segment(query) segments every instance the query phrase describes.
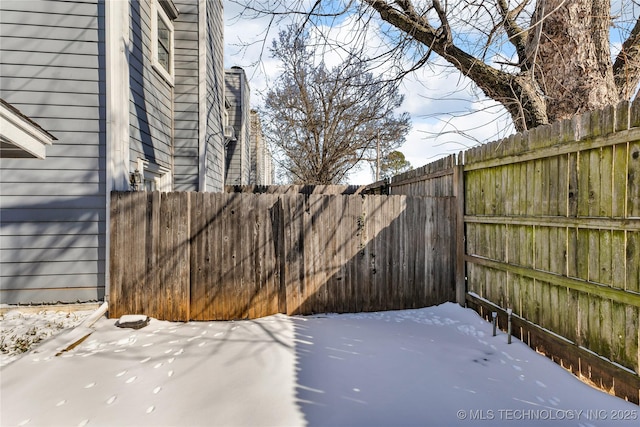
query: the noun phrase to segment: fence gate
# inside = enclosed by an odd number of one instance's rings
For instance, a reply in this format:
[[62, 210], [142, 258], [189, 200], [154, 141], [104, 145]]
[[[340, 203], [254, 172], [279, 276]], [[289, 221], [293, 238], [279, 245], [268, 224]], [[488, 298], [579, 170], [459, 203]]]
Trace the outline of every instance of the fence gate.
[[256, 318], [278, 313], [307, 314], [322, 312], [353, 312], [416, 308], [455, 300], [454, 270], [455, 260], [455, 199], [451, 197], [367, 196], [360, 195], [291, 194], [115, 192], [111, 194], [110, 315], [115, 318], [125, 314], [138, 313], [165, 320], [220, 320]]

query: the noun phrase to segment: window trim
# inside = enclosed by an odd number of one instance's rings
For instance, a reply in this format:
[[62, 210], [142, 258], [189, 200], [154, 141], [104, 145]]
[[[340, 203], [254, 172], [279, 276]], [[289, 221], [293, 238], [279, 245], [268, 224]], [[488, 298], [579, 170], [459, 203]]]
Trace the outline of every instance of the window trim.
[[[174, 67], [175, 45], [175, 31], [172, 20], [171, 20], [158, 0], [153, 0], [151, 4], [151, 18], [152, 24], [151, 28], [152, 36], [152, 66], [170, 86], [174, 87]], [[169, 41], [170, 45], [169, 52], [169, 70], [165, 69], [158, 59], [158, 46], [159, 42], [158, 37], [158, 19], [162, 20], [169, 30], [170, 34]]]
[[[136, 170], [131, 175], [131, 186], [134, 191], [153, 191], [168, 192], [172, 191], [172, 179], [170, 169], [156, 164], [151, 163], [147, 160], [141, 158], [137, 158], [136, 163]], [[154, 188], [150, 189], [147, 189], [147, 183], [153, 183]]]

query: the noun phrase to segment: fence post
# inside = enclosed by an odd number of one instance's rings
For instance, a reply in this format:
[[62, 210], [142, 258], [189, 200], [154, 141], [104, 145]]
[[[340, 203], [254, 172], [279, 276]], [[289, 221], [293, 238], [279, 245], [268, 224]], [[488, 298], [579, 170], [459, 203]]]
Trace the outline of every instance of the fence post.
[[464, 258], [465, 254], [465, 237], [464, 214], [464, 173], [463, 154], [461, 151], [458, 155], [456, 164], [454, 167], [454, 192], [456, 207], [456, 234], [455, 232], [456, 244], [455, 272], [456, 302], [462, 306], [466, 306], [466, 285], [465, 262]]

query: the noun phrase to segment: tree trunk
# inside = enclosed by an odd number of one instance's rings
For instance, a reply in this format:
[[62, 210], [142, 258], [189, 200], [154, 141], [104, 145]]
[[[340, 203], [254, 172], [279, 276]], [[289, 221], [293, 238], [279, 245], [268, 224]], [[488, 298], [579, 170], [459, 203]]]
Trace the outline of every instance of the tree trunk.
[[535, 78], [546, 99], [548, 122], [568, 118], [576, 114], [618, 103], [620, 98], [615, 84], [609, 44], [610, 8], [610, 0], [538, 0], [536, 7], [536, 12], [533, 19], [532, 29], [542, 20], [541, 32], [539, 40], [535, 37], [536, 31], [530, 31], [528, 51], [533, 53], [533, 70]]

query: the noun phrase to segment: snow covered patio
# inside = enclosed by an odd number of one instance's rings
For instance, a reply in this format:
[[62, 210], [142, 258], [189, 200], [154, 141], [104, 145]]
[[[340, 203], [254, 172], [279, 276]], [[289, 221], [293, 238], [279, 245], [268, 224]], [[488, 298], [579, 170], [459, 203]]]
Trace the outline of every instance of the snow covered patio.
[[494, 425], [541, 426], [585, 426], [638, 425], [639, 407], [589, 387], [545, 357], [515, 339], [509, 346], [504, 332], [493, 338], [491, 326], [473, 311], [449, 302], [435, 307], [403, 311], [299, 317], [277, 315], [251, 321], [174, 323], [154, 320], [147, 327], [137, 330], [117, 328], [114, 319], [100, 319], [94, 326], [95, 332], [76, 348], [57, 357], [49, 351], [31, 352], [0, 369], [1, 426], [94, 426], [406, 426]]

